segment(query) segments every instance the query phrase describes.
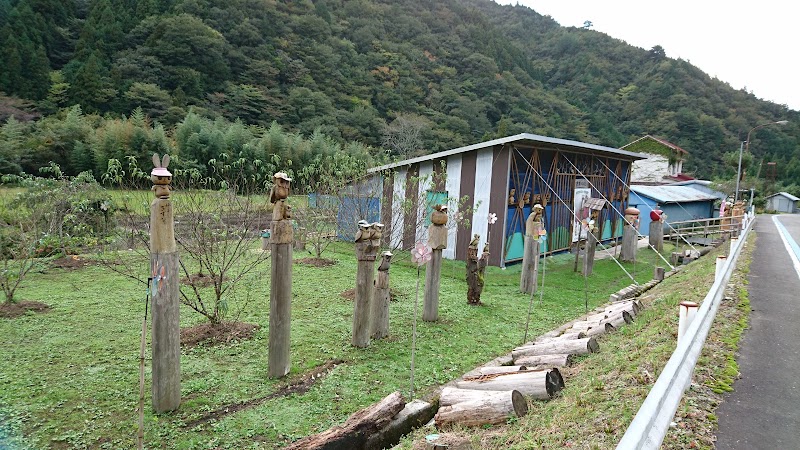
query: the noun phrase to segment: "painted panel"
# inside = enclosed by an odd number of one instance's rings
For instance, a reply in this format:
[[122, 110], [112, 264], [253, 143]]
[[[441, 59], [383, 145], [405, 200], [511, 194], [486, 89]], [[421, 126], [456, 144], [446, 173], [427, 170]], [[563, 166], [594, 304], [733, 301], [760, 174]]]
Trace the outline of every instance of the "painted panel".
[[443, 258], [455, 259], [456, 255], [456, 245], [458, 232], [458, 227], [452, 226], [454, 223], [452, 218], [459, 212], [456, 209], [459, 200], [461, 179], [462, 161], [461, 154], [456, 154], [448, 157], [446, 166], [447, 174], [445, 182], [445, 189], [448, 193], [448, 197], [455, 200], [450, 202], [450, 207], [454, 209], [449, 213], [451, 223], [447, 223], [449, 228], [447, 248], [442, 251]]
[[491, 177], [490, 191], [489, 212], [497, 215], [497, 221], [489, 230], [489, 248], [490, 252], [489, 261], [489, 265], [504, 267], [504, 252], [506, 235], [505, 224], [506, 214], [504, 214], [508, 206], [510, 157], [510, 148], [506, 147], [495, 147], [493, 154], [491, 165], [492, 179]]
[[428, 199], [428, 192], [433, 189], [433, 161], [426, 161], [419, 164], [419, 182], [417, 194], [417, 198], [420, 199], [417, 206], [417, 217], [415, 235], [415, 242], [427, 242], [429, 220], [427, 216], [429, 211]]
[[[460, 188], [460, 198], [466, 197], [466, 203], [472, 208], [474, 198], [477, 152], [472, 150], [472, 152], [464, 153], [462, 157], [462, 164]], [[456, 245], [456, 259], [464, 261], [466, 259], [467, 249], [472, 237], [471, 228], [473, 217], [470, 217], [470, 222], [469, 226], [459, 224]]]
[[404, 214], [402, 205], [405, 200], [405, 185], [407, 174], [407, 168], [401, 168], [394, 174], [393, 185], [392, 213], [391, 236], [391, 244], [393, 248], [402, 248], [402, 244], [404, 225]]
[[487, 240], [488, 224], [488, 219], [490, 204], [490, 196], [492, 184], [492, 167], [494, 152], [492, 148], [478, 149], [475, 170], [475, 180], [473, 196], [473, 210], [474, 212], [471, 225], [471, 235], [480, 234], [479, 249], [479, 253], [483, 248]]

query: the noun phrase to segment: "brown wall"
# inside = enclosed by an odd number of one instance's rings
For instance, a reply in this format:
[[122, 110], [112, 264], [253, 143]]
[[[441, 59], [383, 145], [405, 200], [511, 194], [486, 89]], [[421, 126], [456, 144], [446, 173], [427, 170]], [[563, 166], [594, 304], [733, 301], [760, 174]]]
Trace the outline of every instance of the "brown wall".
[[[477, 156], [477, 151], [467, 152], [462, 154], [462, 169], [460, 182], [459, 198], [468, 197], [467, 206], [471, 208], [474, 197], [475, 181], [475, 175]], [[458, 234], [456, 240], [456, 249], [455, 254], [457, 260], [465, 261], [466, 259], [468, 245], [472, 238], [471, 233], [471, 225], [473, 218], [470, 218], [470, 228], [459, 223], [458, 230]]]
[[505, 238], [506, 219], [508, 207], [508, 189], [510, 154], [510, 149], [507, 147], [495, 147], [493, 154], [492, 175], [489, 206], [489, 212], [497, 214], [498, 218], [495, 224], [490, 226], [490, 234], [489, 249], [490, 253], [489, 264], [493, 266], [499, 266], [502, 260]]

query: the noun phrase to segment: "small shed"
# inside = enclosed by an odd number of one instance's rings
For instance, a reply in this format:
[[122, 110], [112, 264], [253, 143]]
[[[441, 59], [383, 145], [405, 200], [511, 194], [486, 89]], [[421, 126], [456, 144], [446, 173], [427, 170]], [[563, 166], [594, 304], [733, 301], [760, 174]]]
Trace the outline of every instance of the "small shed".
[[[582, 142], [524, 133], [371, 168], [369, 172], [381, 186], [381, 218], [386, 227], [382, 235], [395, 246], [411, 249], [416, 241], [424, 240], [428, 222], [420, 219], [426, 218], [432, 204], [458, 199], [464, 208], [449, 210], [451, 216], [469, 214], [456, 226], [450, 227], [448, 247], [442, 252], [445, 258], [464, 260], [473, 235], [480, 235], [479, 248], [483, 248], [489, 235], [489, 265], [500, 266], [522, 259], [525, 222], [533, 206], [538, 203], [544, 206], [544, 222], [547, 234], [543, 252], [548, 253], [570, 249], [579, 236], [582, 219], [594, 216], [603, 240], [621, 235], [623, 222], [621, 215], [628, 203], [628, 187], [632, 162], [647, 157], [634, 152]], [[603, 210], [591, 212], [592, 199], [602, 200]], [[409, 210], [402, 206], [410, 202], [419, 204], [418, 210]], [[486, 217], [495, 214], [498, 222], [489, 225]]]
[[797, 203], [799, 198], [786, 192], [779, 192], [766, 197], [766, 210], [771, 211], [775, 211], [783, 213], [794, 213], [798, 212], [798, 207]]
[[718, 199], [717, 195], [701, 191], [688, 186], [665, 185], [656, 186], [633, 185], [628, 203], [641, 211], [639, 232], [643, 235], [649, 235], [650, 218], [649, 214], [657, 205], [667, 216], [667, 222], [677, 222], [695, 219], [705, 219], [714, 217], [715, 203]]

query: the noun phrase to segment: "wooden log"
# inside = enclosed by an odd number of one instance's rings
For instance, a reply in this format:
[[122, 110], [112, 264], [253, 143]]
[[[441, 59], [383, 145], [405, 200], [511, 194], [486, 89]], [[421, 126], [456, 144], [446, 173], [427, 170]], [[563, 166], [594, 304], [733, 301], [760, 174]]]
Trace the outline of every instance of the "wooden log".
[[498, 366], [480, 367], [475, 370], [480, 375], [491, 375], [503, 373], [511, 373], [528, 370], [528, 368], [523, 365], [514, 365], [510, 366]]
[[612, 325], [608, 323], [606, 323], [601, 326], [595, 327], [585, 331], [586, 337], [592, 337], [604, 334], [611, 331], [615, 331]]
[[659, 281], [663, 281], [665, 277], [665, 269], [664, 267], [660, 267], [656, 266], [654, 270], [654, 280]]
[[659, 252], [663, 251], [663, 230], [664, 224], [659, 220], [650, 223], [649, 230], [649, 243], [655, 250]]
[[405, 402], [399, 392], [394, 392], [376, 404], [363, 409], [350, 416], [343, 425], [333, 427], [321, 433], [301, 439], [289, 445], [286, 449], [307, 450], [313, 449], [348, 450], [358, 448], [362, 448], [370, 436], [376, 434], [390, 423], [395, 415], [399, 413], [405, 406]]
[[569, 330], [569, 331], [559, 336], [551, 338], [543, 338], [537, 339], [534, 343], [534, 345], [539, 345], [544, 343], [555, 342], [565, 340], [586, 338], [585, 331], [581, 330]]
[[530, 371], [508, 374], [489, 375], [465, 380], [459, 380], [455, 382], [456, 387], [462, 389], [501, 391], [517, 390], [524, 395], [534, 399], [547, 400], [551, 398], [564, 387], [563, 379], [557, 368], [553, 368], [537, 371]]
[[592, 320], [575, 321], [572, 326], [572, 330], [580, 330], [582, 329], [594, 327], [598, 325], [602, 319], [595, 319], [593, 320]]
[[439, 400], [439, 407], [452, 406], [452, 405], [469, 401], [479, 400], [488, 395], [505, 394], [511, 393], [508, 391], [477, 390], [473, 389], [462, 389], [451, 386], [445, 386], [440, 393]]
[[512, 351], [512, 357], [515, 361], [520, 357], [534, 355], [563, 354], [569, 354], [582, 355], [592, 353], [599, 351], [599, 346], [594, 338], [582, 338], [584, 339], [566, 340], [544, 343], [540, 345], [535, 345], [528, 347], [519, 348]]
[[371, 321], [371, 303], [373, 295], [375, 262], [378, 246], [373, 244], [371, 240], [362, 240], [355, 243], [357, 263], [356, 285], [354, 307], [352, 345], [361, 348], [369, 346], [372, 332]]
[[482, 391], [480, 398], [441, 407], [434, 418], [437, 428], [441, 428], [456, 424], [464, 426], [479, 426], [489, 424], [505, 423], [511, 417], [524, 417], [528, 411], [528, 406], [523, 394], [516, 390], [504, 391], [506, 392]]
[[425, 279], [423, 321], [433, 322], [438, 320], [438, 314], [439, 296], [442, 256], [442, 249], [433, 249], [430, 261], [427, 264]]
[[583, 321], [588, 322], [598, 322], [607, 318], [608, 318], [608, 314], [603, 309], [602, 312], [595, 313], [585, 317]]
[[433, 418], [438, 408], [437, 405], [419, 400], [415, 400], [407, 404], [399, 413], [394, 416], [389, 424], [388, 424], [377, 433], [369, 436], [363, 447], [364, 450], [382, 450], [387, 448], [391, 448], [399, 443], [402, 437], [415, 429], [422, 427]]
[[603, 323], [603, 327], [607, 324], [612, 325], [616, 329], [618, 329], [626, 324], [633, 323], [633, 318], [625, 311], [623, 311], [622, 314], [606, 319]]
[[527, 367], [537, 366], [558, 367], [568, 367], [572, 361], [572, 356], [568, 354], [552, 354], [548, 355], [533, 355], [521, 357], [514, 362]]

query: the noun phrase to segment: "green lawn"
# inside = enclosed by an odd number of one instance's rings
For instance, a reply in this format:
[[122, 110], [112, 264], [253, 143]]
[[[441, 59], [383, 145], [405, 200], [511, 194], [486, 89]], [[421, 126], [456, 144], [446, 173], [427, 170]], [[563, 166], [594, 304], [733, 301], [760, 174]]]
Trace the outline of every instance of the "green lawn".
[[[293, 277], [291, 378], [315, 372], [316, 383], [306, 392], [268, 399], [287, 381], [267, 379], [269, 288], [269, 262], [237, 290], [238, 296], [229, 300], [232, 311], [249, 299], [240, 320], [261, 325], [254, 339], [226, 346], [202, 347], [182, 351], [182, 406], [175, 413], [156, 415], [149, 408], [149, 369], [145, 418], [145, 440], [147, 448], [274, 448], [341, 422], [350, 414], [398, 389], [408, 395], [412, 316], [417, 269], [409, 264], [407, 253], [399, 253], [391, 271], [391, 286], [398, 299], [390, 306], [390, 337], [361, 350], [350, 346], [353, 303], [339, 294], [354, 287], [356, 266], [352, 244], [337, 243], [323, 255], [339, 262], [323, 269], [295, 263]], [[50, 268], [31, 275], [18, 295], [20, 300], [38, 300], [52, 305], [51, 312], [0, 321], [0, 444], [15, 448], [130, 448], [135, 447], [139, 341], [145, 294], [144, 288], [97, 264], [74, 270]], [[442, 272], [439, 323], [419, 322], [415, 374], [417, 397], [522, 343], [529, 297], [518, 292], [520, 266], [487, 269], [482, 308], [466, 305], [465, 267], [461, 262], [444, 261]], [[584, 313], [584, 277], [572, 271], [573, 256], [561, 255], [547, 259], [543, 303], [537, 292], [529, 336], [538, 335]], [[594, 274], [589, 280], [589, 308], [606, 302], [609, 294], [631, 283], [629, 279], [612, 260], [597, 261]], [[635, 272], [640, 283], [652, 278], [654, 264], [665, 265], [650, 250], [640, 250]], [[182, 307], [181, 326], [189, 326], [202, 322], [202, 317]], [[209, 413], [246, 402], [251, 403], [203, 422]], [[327, 373], [317, 368], [332, 360], [343, 360]], [[634, 264], [623, 264], [629, 272], [634, 270]], [[295, 252], [296, 260], [310, 255]]]

